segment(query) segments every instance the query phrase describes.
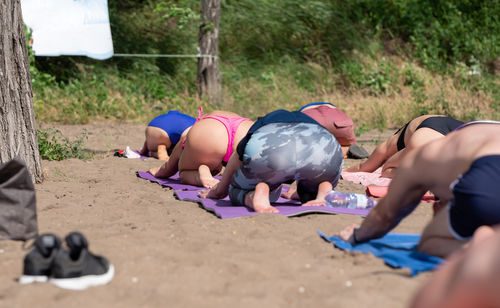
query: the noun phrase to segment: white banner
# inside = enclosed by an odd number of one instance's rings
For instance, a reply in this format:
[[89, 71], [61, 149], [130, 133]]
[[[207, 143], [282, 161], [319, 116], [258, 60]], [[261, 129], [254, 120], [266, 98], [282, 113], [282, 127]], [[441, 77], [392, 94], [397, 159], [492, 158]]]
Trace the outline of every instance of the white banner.
[[113, 47], [109, 19], [107, 0], [21, 0], [22, 12], [24, 23], [32, 30], [33, 48], [36, 56], [82, 55], [101, 60], [113, 57]]

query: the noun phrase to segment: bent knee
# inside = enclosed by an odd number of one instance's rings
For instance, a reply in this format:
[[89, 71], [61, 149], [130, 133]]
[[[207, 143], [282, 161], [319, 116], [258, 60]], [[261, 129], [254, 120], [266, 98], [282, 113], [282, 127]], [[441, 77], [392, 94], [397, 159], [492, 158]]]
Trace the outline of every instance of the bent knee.
[[462, 248], [465, 243], [456, 239], [452, 238], [443, 237], [435, 236], [425, 236], [423, 235], [418, 245], [417, 250], [418, 251], [426, 254], [443, 258], [447, 257], [452, 253]]

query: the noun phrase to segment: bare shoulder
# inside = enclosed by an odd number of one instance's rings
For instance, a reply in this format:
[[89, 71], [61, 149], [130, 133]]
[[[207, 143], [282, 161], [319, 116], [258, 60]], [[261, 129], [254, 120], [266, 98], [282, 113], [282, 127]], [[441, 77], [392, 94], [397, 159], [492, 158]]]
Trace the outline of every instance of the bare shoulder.
[[454, 138], [460, 150], [464, 152], [469, 156], [472, 161], [479, 157], [487, 155], [500, 155], [500, 124], [479, 124], [465, 127], [454, 133]]
[[447, 185], [466, 169], [468, 165], [456, 152], [457, 145], [449, 139], [445, 138], [441, 138], [434, 141], [432, 141], [421, 147], [408, 152], [400, 164], [399, 169], [405, 174], [405, 178], [413, 178], [418, 182], [426, 183], [430, 186], [439, 185]]

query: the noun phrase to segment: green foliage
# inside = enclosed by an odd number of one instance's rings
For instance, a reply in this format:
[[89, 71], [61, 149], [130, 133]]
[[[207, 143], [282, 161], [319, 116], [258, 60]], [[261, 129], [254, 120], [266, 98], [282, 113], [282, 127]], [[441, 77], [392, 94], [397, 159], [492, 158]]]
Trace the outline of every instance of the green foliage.
[[169, 2], [159, 2], [153, 12], [163, 14], [161, 19], [167, 20], [172, 18], [176, 18], [176, 26], [180, 29], [185, 29], [188, 25], [199, 21], [200, 15], [194, 12], [194, 10], [185, 6], [190, 3], [187, 1], [179, 1], [179, 3]]
[[52, 75], [48, 73], [42, 72], [38, 70], [35, 64], [35, 57], [34, 52], [32, 48], [32, 30], [27, 27], [23, 24], [25, 35], [27, 48], [28, 50], [28, 59], [30, 67], [30, 74], [32, 82], [33, 90], [34, 92], [43, 91], [43, 87], [50, 87], [55, 85], [55, 79]]
[[85, 159], [90, 157], [84, 150], [84, 143], [88, 138], [85, 129], [82, 133], [82, 135], [71, 141], [66, 137], [64, 137], [60, 131], [55, 129], [38, 130], [38, 137], [39, 151], [42, 159], [51, 160], [61, 160], [69, 158]]
[[[224, 104], [211, 104], [210, 109], [226, 109], [255, 117], [277, 108], [297, 108], [314, 98], [327, 97], [340, 92], [380, 98], [409, 93], [408, 104], [412, 114], [418, 115], [430, 112], [451, 112], [454, 101], [445, 94], [436, 98], [429, 93], [429, 70], [453, 80], [457, 89], [492, 98], [490, 106], [500, 114], [500, 94], [497, 77], [490, 74], [499, 53], [499, 6], [495, 0], [422, 0], [354, 0], [350, 1], [330, 0], [301, 1], [297, 0], [221, 0], [222, 7], [219, 36], [219, 55], [224, 92]], [[190, 58], [134, 58], [116, 57], [102, 62], [82, 57], [35, 57], [30, 53], [31, 74], [33, 83], [35, 112], [38, 120], [46, 122], [85, 123], [97, 119], [144, 122], [173, 108], [194, 115], [201, 102], [196, 97], [197, 60]], [[197, 54], [198, 34], [201, 25], [199, 0], [108, 0], [115, 53]], [[386, 114], [373, 113], [370, 125], [382, 128], [392, 121]], [[393, 60], [395, 55], [413, 65], [403, 65]], [[211, 31], [214, 25], [206, 22], [204, 30]]]
[[350, 61], [346, 61], [339, 67], [338, 72], [342, 75], [345, 88], [350, 88], [354, 90], [366, 90], [371, 95], [375, 96], [384, 95], [388, 95], [399, 92], [399, 76], [401, 72], [389, 61], [383, 58], [379, 62], [372, 66], [364, 65], [358, 62]]
[[355, 132], [354, 132], [356, 137], [358, 137], [364, 133], [370, 130], [371, 128], [370, 126], [364, 123], [360, 126], [355, 128]]
[[375, 96], [382, 94], [390, 94], [393, 92], [398, 90], [396, 85], [398, 81], [398, 72], [392, 65], [392, 64], [384, 59], [378, 65], [368, 72], [365, 78], [365, 84], [369, 89], [371, 94]]
[[500, 31], [500, 7], [497, 0], [402, 0], [396, 1], [374, 0], [358, 0], [369, 23], [376, 28], [381, 29], [389, 35], [394, 37], [398, 37], [411, 44], [413, 48], [413, 54], [421, 60], [427, 67], [446, 70], [448, 63], [452, 65], [458, 62], [466, 62], [473, 57], [479, 60], [483, 65], [496, 59], [500, 53], [499, 35]]
[[311, 61], [327, 66], [344, 58], [349, 50], [357, 47], [361, 48], [365, 42], [359, 29], [364, 27], [357, 22], [358, 12], [349, 2], [339, 1], [308, 1], [286, 0], [279, 1], [267, 0], [258, 1], [246, 0], [226, 0], [221, 2], [223, 14], [221, 16], [221, 37], [220, 46], [221, 52], [226, 58], [233, 59], [243, 56], [248, 59], [266, 63], [271, 63], [283, 56], [290, 56], [294, 58]]
[[381, 131], [387, 128], [387, 121], [388, 123], [387, 115], [384, 108], [379, 103], [375, 102], [373, 103], [374, 109], [374, 116], [373, 121], [374, 126], [380, 130]]

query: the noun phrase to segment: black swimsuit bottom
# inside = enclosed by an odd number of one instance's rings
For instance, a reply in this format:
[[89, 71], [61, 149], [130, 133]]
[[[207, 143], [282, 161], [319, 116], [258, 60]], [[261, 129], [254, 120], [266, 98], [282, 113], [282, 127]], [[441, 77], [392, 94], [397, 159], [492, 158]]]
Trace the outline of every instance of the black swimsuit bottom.
[[[435, 117], [430, 117], [424, 120], [416, 129], [417, 130], [421, 128], [429, 128], [434, 130], [444, 135], [446, 135], [464, 123], [458, 120], [448, 117], [444, 117], [439, 116]], [[398, 151], [399, 151], [405, 148], [404, 137], [407, 127], [409, 123], [407, 123], [401, 130], [402, 130], [397, 142], [397, 147]], [[396, 134], [400, 131], [398, 130]]]

